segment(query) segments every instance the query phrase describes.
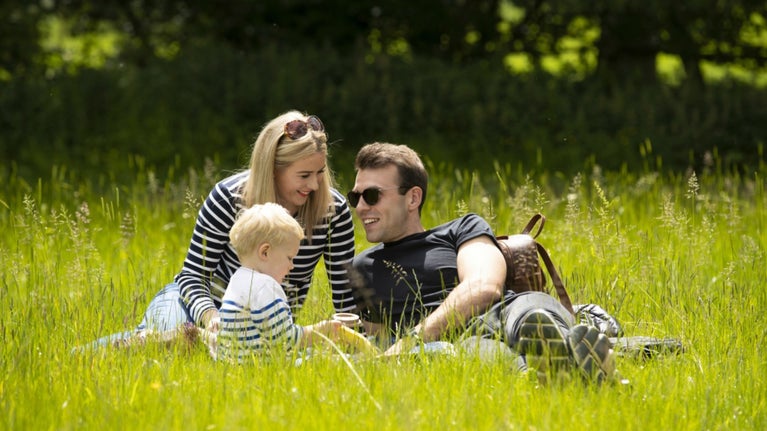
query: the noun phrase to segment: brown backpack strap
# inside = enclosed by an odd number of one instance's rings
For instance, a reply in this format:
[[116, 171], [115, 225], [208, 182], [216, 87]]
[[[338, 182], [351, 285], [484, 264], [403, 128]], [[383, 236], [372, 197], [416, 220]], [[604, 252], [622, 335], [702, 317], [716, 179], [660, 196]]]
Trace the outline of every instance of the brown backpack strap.
[[575, 315], [570, 298], [566, 291], [563, 283], [550, 257], [544, 247], [540, 243], [536, 242], [537, 249], [544, 262], [555, 287], [561, 303], [572, 315]]
[[537, 237], [541, 232], [544, 226], [545, 222], [545, 216], [537, 212], [531, 219], [521, 233], [524, 234], [530, 234], [530, 233], [538, 222], [540, 220], [540, 225], [537, 231], [534, 235], [530, 235], [534, 238], [538, 238]]

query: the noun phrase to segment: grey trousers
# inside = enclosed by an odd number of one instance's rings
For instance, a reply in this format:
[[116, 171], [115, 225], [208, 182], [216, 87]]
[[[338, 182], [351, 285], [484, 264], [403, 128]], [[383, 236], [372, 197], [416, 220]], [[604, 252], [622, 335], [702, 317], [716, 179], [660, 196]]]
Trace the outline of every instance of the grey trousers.
[[466, 336], [478, 336], [484, 338], [499, 338], [514, 350], [519, 340], [519, 332], [525, 317], [533, 310], [540, 309], [547, 311], [559, 325], [565, 335], [569, 332], [570, 328], [576, 324], [575, 319], [559, 301], [551, 295], [540, 292], [526, 292], [519, 294], [511, 293], [485, 313], [473, 319], [469, 324], [466, 332]]

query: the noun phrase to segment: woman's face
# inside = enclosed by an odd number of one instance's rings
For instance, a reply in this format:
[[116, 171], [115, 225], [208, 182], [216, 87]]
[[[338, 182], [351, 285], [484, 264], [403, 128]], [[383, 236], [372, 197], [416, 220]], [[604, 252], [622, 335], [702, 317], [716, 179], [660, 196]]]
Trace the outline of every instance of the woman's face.
[[290, 214], [295, 214], [307, 201], [310, 194], [323, 186], [326, 164], [326, 159], [325, 154], [319, 152], [307, 157], [299, 160], [283, 168], [278, 169], [275, 174], [275, 182], [277, 202], [288, 210]]

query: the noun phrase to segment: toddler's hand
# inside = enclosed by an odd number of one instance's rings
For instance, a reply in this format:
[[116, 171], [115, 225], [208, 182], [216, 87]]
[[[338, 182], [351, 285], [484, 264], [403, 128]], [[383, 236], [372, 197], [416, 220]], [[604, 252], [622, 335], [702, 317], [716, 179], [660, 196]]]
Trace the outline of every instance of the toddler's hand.
[[313, 326], [314, 330], [321, 333], [329, 338], [333, 340], [338, 340], [339, 329], [343, 326], [341, 322], [330, 320], [326, 320], [317, 323]]

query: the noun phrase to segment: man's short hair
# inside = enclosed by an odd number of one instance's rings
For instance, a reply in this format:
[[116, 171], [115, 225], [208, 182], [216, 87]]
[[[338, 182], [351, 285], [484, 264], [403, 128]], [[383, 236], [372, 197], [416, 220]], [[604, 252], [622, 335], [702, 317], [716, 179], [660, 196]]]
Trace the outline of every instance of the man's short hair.
[[419, 213], [423, 206], [426, 198], [428, 182], [428, 174], [420, 157], [414, 150], [407, 146], [388, 143], [376, 142], [365, 145], [361, 148], [358, 153], [355, 160], [355, 171], [367, 169], [377, 169], [392, 165], [396, 166], [400, 178], [400, 182], [399, 186], [408, 189], [417, 186], [421, 188], [422, 192], [422, 198], [419, 207]]

